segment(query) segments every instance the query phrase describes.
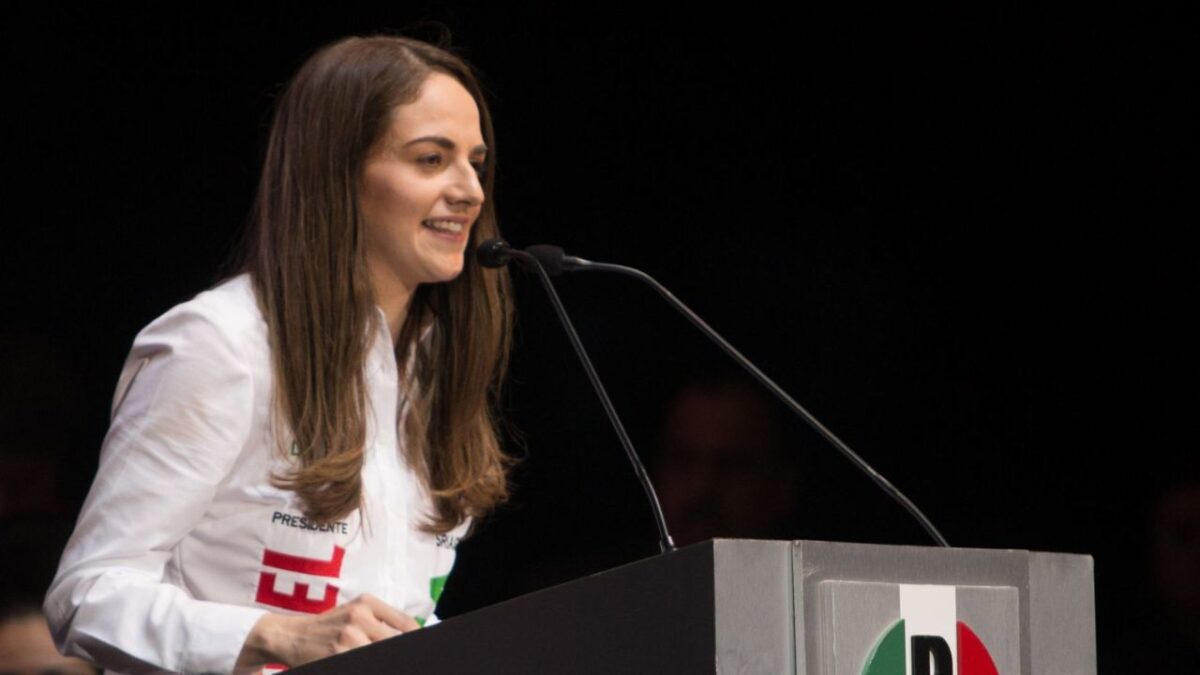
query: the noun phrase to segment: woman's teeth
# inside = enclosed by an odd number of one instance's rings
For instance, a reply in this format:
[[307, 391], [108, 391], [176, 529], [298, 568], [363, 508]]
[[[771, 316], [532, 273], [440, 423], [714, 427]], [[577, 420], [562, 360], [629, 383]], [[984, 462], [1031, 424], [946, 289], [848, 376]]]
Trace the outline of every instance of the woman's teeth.
[[457, 221], [445, 220], [424, 220], [423, 225], [434, 230], [454, 234], [460, 234], [463, 230], [463, 224]]

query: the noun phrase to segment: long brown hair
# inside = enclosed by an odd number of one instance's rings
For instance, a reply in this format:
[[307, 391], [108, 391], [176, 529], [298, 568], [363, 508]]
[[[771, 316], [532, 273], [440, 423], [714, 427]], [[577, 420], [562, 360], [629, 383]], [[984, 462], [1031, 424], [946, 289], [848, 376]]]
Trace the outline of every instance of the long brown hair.
[[[468, 253], [482, 239], [498, 236], [493, 200], [495, 149], [491, 119], [479, 85], [468, 64], [443, 49], [402, 37], [347, 38], [321, 49], [302, 66], [277, 102], [250, 228], [242, 254], [242, 270], [249, 272], [269, 331], [275, 381], [275, 413], [291, 434], [299, 465], [274, 483], [299, 494], [308, 517], [323, 522], [342, 518], [360, 507], [368, 399], [363, 369], [372, 337], [379, 328], [373, 292], [367, 275], [358, 190], [365, 157], [390, 124], [395, 107], [415, 100], [427, 75], [438, 71], [456, 78], [475, 99], [488, 152], [483, 180], [485, 201], [468, 243]], [[451, 282], [417, 287], [395, 347], [408, 408], [403, 431], [405, 458], [429, 491], [435, 506], [423, 527], [430, 532], [447, 532], [468, 516], [479, 517], [507, 497], [506, 469], [510, 461], [500, 448], [494, 413], [509, 353], [512, 311], [507, 274], [483, 269], [468, 258], [461, 275]]]

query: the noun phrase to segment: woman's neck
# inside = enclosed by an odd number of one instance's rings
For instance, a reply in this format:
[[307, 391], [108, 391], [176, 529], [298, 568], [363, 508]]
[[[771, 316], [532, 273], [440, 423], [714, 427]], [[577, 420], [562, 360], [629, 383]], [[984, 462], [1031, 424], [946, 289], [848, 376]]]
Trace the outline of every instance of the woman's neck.
[[397, 287], [387, 288], [380, 288], [376, 286], [375, 291], [375, 299], [378, 306], [384, 313], [393, 345], [397, 342], [402, 327], [406, 318], [413, 292], [406, 288]]

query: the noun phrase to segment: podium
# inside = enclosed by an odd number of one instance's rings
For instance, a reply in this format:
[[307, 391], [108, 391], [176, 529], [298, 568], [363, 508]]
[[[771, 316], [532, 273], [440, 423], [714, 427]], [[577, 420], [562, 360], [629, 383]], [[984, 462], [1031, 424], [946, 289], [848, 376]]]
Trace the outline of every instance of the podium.
[[815, 675], [1059, 675], [1096, 674], [1093, 569], [1091, 556], [1008, 550], [958, 549], [803, 541], [714, 540], [637, 562], [494, 605], [432, 626], [289, 671], [301, 675], [333, 673], [494, 673], [501, 674], [562, 673], [753, 673]]

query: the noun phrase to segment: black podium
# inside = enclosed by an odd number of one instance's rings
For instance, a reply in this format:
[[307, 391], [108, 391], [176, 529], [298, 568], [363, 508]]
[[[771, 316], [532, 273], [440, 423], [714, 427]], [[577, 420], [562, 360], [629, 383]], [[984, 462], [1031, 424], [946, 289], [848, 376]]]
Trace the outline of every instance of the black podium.
[[402, 636], [289, 671], [302, 675], [333, 673], [513, 673], [751, 673], [825, 675], [1010, 675], [1095, 675], [1096, 669], [1092, 559], [1087, 556], [1008, 550], [953, 549], [799, 541], [713, 540], [504, 602]]

